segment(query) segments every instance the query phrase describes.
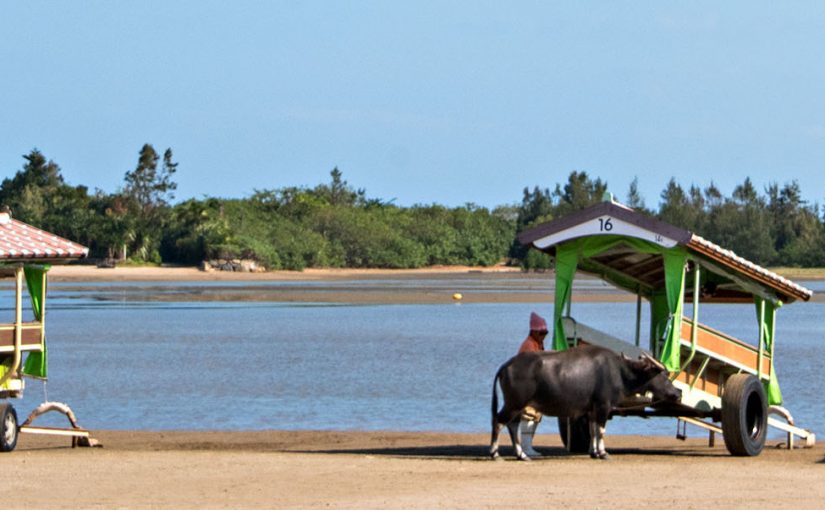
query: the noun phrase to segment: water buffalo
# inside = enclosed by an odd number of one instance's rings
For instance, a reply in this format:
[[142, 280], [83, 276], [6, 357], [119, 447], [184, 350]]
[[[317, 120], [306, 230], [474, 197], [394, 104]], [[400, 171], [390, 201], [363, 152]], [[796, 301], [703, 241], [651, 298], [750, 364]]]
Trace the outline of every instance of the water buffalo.
[[[585, 415], [589, 418], [591, 436], [590, 457], [605, 459], [609, 457], [604, 447], [604, 434], [606, 422], [612, 409], [630, 395], [652, 391], [654, 400], [675, 402], [681, 398], [681, 391], [673, 386], [663, 365], [647, 355], [635, 360], [598, 346], [582, 345], [566, 351], [522, 353], [510, 359], [498, 371], [494, 379], [492, 401], [492, 433], [490, 454], [493, 459], [498, 459], [498, 438], [503, 426], [508, 425], [516, 456], [522, 460], [530, 460], [522, 448], [519, 428], [511, 426], [519, 417], [523, 409], [529, 405], [546, 415], [575, 419]], [[498, 412], [497, 381], [500, 385], [504, 401], [502, 409]]]

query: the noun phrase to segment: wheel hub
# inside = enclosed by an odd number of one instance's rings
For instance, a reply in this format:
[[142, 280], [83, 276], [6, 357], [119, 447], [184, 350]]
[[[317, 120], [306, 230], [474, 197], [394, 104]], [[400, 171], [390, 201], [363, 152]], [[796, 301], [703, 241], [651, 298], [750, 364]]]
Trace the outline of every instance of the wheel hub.
[[14, 440], [16, 436], [17, 432], [17, 428], [14, 417], [10, 412], [5, 418], [4, 423], [4, 439], [6, 444], [11, 444]]

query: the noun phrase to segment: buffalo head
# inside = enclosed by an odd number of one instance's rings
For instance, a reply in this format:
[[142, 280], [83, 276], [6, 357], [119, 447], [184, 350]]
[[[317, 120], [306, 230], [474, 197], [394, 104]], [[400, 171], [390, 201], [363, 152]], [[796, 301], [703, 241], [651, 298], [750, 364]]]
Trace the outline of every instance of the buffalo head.
[[646, 354], [641, 355], [637, 360], [633, 360], [622, 354], [622, 357], [626, 364], [633, 372], [640, 384], [638, 391], [640, 393], [652, 392], [653, 400], [658, 401], [677, 402], [681, 400], [682, 392], [672, 384], [669, 378], [669, 372], [661, 362]]

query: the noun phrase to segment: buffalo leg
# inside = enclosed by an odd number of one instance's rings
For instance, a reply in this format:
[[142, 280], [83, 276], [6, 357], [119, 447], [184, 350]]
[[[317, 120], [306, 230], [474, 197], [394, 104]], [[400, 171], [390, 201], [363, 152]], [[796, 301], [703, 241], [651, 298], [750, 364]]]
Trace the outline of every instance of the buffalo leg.
[[[517, 457], [520, 458], [519, 451], [521, 453], [520, 438], [513, 435], [513, 431], [509, 425], [520, 415], [520, 411], [509, 409], [505, 406], [493, 419], [490, 452], [491, 458], [496, 459], [500, 458], [498, 453], [500, 433], [503, 426], [507, 425], [515, 448]], [[516, 449], [517, 440], [519, 444]]]
[[495, 419], [494, 418], [492, 426], [492, 433], [490, 449], [489, 453], [492, 459], [497, 460], [501, 457], [498, 452], [499, 444], [498, 444], [501, 428], [504, 426]]
[[599, 422], [597, 425], [598, 435], [597, 452], [598, 458], [605, 460], [609, 459], [609, 455], [606, 451], [604, 437], [606, 429], [606, 422]]
[[595, 419], [595, 415], [590, 415], [588, 421], [589, 428], [590, 434], [590, 444], [589, 451], [590, 457], [594, 459], [598, 458], [598, 425]]
[[606, 428], [606, 422], [609, 415], [609, 411], [605, 409], [597, 409], [588, 413], [591, 437], [590, 450], [590, 458], [608, 460], [609, 456], [605, 449], [604, 437]]
[[591, 447], [591, 457], [606, 460], [610, 458], [605, 449], [604, 434], [605, 436], [606, 425], [609, 415], [609, 408], [605, 407], [596, 409], [590, 413], [592, 438]]
[[524, 450], [523, 445], [523, 439], [522, 430], [520, 426], [521, 420], [521, 413], [518, 413], [516, 417], [507, 425], [516, 457], [521, 460], [531, 460]]

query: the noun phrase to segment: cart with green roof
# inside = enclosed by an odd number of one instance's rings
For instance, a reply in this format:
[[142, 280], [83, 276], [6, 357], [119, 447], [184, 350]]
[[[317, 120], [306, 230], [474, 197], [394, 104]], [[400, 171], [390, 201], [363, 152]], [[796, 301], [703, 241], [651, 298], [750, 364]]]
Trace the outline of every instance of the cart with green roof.
[[[611, 415], [623, 416], [668, 416], [678, 418], [677, 434], [684, 438], [687, 423], [708, 430], [710, 444], [719, 433], [731, 455], [756, 456], [763, 450], [769, 426], [787, 433], [787, 447], [792, 448], [798, 439], [803, 446], [814, 446], [815, 434], [796, 425], [791, 414], [782, 405], [782, 396], [774, 366], [776, 311], [782, 306], [798, 300], [809, 301], [811, 291], [751, 262], [692, 233], [636, 211], [612, 200], [608, 193], [605, 201], [520, 233], [519, 241], [552, 256], [556, 267], [552, 349], [563, 350], [581, 343], [597, 344], [633, 356], [648, 353], [661, 361], [669, 369], [673, 383], [683, 392], [681, 403], [669, 406], [638, 395], [619, 406]], [[576, 321], [571, 315], [572, 282], [577, 271], [594, 275], [637, 296], [635, 345]], [[701, 303], [753, 303], [759, 334], [748, 343], [699, 323]], [[578, 421], [558, 420], [562, 439], [570, 451], [584, 452], [589, 446], [589, 430], [585, 418]], [[642, 338], [642, 302], [648, 303], [650, 322]], [[683, 317], [684, 303], [692, 303], [691, 317]]]

